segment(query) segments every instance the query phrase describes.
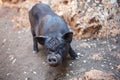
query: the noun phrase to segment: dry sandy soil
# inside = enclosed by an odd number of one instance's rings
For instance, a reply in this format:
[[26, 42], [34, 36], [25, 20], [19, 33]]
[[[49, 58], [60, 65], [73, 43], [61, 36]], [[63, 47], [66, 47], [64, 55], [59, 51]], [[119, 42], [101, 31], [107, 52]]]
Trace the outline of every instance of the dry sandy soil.
[[120, 80], [120, 35], [115, 36], [117, 37], [105, 38], [93, 39], [73, 40], [72, 45], [73, 48], [78, 55], [79, 56], [78, 59], [74, 60], [70, 60], [72, 59], [68, 56], [67, 61], [62, 65], [58, 67], [50, 67], [46, 62], [46, 58], [43, 47], [39, 46], [39, 53], [37, 54], [32, 53], [32, 44], [33, 44], [32, 40], [32, 36], [30, 32], [30, 29], [28, 28], [19, 29], [13, 28], [13, 24], [10, 18], [4, 17], [8, 15], [12, 16], [12, 14], [9, 9], [5, 8], [3, 9], [1, 9], [0, 18], [0, 80]]

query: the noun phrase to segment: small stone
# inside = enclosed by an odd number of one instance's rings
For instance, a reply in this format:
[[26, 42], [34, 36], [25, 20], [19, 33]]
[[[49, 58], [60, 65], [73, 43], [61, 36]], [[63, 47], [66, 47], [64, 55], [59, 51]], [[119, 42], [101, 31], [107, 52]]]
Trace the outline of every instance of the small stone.
[[3, 42], [4, 43], [8, 40], [6, 39], [4, 39]]
[[87, 2], [90, 2], [92, 0], [87, 0]]
[[85, 55], [81, 54], [81, 58], [82, 57]]
[[82, 54], [81, 53], [77, 53], [78, 56]]
[[37, 74], [34, 70], [33, 73], [33, 74]]
[[109, 65], [112, 65], [112, 63], [109, 63]]
[[24, 70], [24, 74], [27, 74], [26, 70], [25, 72]]
[[104, 65], [101, 65], [101, 67], [104, 67]]
[[7, 77], [8, 76], [12, 73], [7, 73]]
[[36, 54], [37, 52], [38, 51], [33, 51], [33, 54]]
[[66, 75], [67, 76], [69, 76], [68, 72]]
[[25, 78], [25, 80], [29, 80], [29, 78]]
[[80, 21], [76, 21], [76, 24], [80, 24]]
[[45, 64], [47, 63], [43, 62], [41, 63]]
[[16, 60], [15, 58], [12, 62], [13, 65], [16, 61]]
[[10, 57], [10, 61], [14, 59], [14, 56], [12, 55], [8, 56]]
[[72, 64], [69, 64], [69, 66], [72, 66]]
[[111, 69], [114, 69], [114, 67], [111, 67]]
[[91, 46], [88, 46], [88, 48], [91, 48]]
[[105, 61], [102, 63], [107, 63]]
[[83, 63], [86, 63], [88, 61], [84, 60], [83, 59]]

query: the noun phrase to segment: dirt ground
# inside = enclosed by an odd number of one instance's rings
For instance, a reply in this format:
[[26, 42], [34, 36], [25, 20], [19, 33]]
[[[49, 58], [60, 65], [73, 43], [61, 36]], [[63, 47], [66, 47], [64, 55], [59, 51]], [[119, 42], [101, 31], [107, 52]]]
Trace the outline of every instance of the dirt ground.
[[[4, 17], [7, 15], [13, 15], [8, 11], [10, 10], [6, 10], [7, 12], [5, 15], [4, 11], [4, 9], [1, 14], [0, 12], [0, 80], [120, 80], [120, 35], [115, 36], [117, 37], [107, 38], [91, 39], [73, 40], [72, 45], [73, 48], [78, 55], [79, 56], [78, 59], [74, 60], [70, 60], [72, 59], [68, 57], [66, 63], [58, 67], [50, 67], [46, 62], [46, 58], [43, 47], [39, 46], [39, 52], [38, 54], [34, 54], [32, 50], [32, 44], [33, 44], [32, 40], [32, 36], [29, 28], [17, 29], [13, 28], [13, 24], [10, 18]], [[99, 73], [103, 73], [101, 74], [99, 76]]]

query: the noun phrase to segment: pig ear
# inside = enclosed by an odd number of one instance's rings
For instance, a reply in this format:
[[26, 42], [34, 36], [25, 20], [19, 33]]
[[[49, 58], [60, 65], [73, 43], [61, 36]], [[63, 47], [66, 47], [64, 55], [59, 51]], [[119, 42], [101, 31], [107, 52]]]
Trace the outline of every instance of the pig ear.
[[66, 41], [70, 43], [71, 43], [73, 35], [73, 32], [68, 32], [64, 34], [62, 38]]
[[34, 38], [42, 45], [46, 44], [45, 43], [45, 40], [48, 38], [45, 36], [39, 36]]

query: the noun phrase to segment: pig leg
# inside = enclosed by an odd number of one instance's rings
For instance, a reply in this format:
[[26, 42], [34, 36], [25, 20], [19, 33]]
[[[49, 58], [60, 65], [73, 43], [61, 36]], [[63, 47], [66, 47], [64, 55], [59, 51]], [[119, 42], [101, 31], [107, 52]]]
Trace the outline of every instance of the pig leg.
[[70, 45], [69, 50], [69, 52], [70, 56], [74, 59], [76, 59], [77, 55], [74, 51]]
[[33, 39], [33, 47], [34, 53], [37, 53], [38, 51], [38, 43], [36, 39], [35, 38], [36, 35], [35, 32], [32, 31]]
[[31, 13], [31, 10], [29, 13], [29, 18], [31, 26], [31, 31], [33, 38], [33, 47], [34, 53], [37, 53], [38, 51], [38, 44], [36, 39], [35, 38], [36, 36], [35, 29], [37, 26], [36, 27], [37, 21], [36, 19], [35, 21], [35, 19]]

